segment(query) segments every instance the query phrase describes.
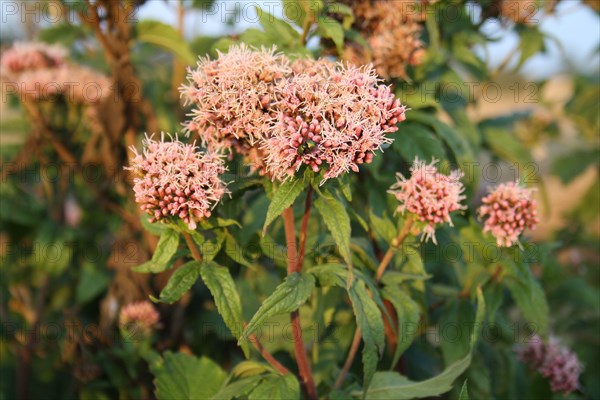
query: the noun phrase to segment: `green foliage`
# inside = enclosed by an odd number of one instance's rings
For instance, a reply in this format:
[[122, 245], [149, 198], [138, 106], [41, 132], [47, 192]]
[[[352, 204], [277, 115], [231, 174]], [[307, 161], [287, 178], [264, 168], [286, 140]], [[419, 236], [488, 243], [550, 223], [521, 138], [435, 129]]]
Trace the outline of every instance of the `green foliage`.
[[278, 315], [295, 311], [308, 300], [314, 287], [314, 279], [311, 275], [303, 273], [295, 273], [288, 276], [275, 290], [270, 296], [265, 299], [261, 306], [246, 327], [243, 333], [243, 340], [247, 339], [259, 329], [268, 319]]
[[137, 40], [159, 46], [172, 53], [188, 65], [194, 65], [196, 58], [191, 51], [187, 42], [183, 40], [173, 27], [162, 22], [150, 20], [144, 20], [139, 22], [136, 28], [137, 32]]
[[191, 288], [198, 278], [200, 269], [202, 265], [197, 261], [191, 261], [179, 267], [178, 267], [169, 279], [169, 281], [162, 291], [161, 290], [159, 301], [171, 304], [177, 301]]
[[[213, 262], [203, 263], [200, 269], [201, 276], [204, 282], [211, 292], [220, 314], [228, 327], [237, 339], [241, 338], [243, 329], [242, 306], [235, 284], [227, 268], [220, 266]], [[249, 356], [249, 350], [247, 342], [242, 342], [241, 346], [247, 358]]]
[[350, 242], [351, 232], [350, 219], [342, 201], [331, 192], [322, 192], [313, 203], [315, 207], [321, 216], [337, 245], [340, 253], [347, 265], [352, 266], [350, 247]]
[[158, 358], [154, 362], [150, 364], [150, 368], [155, 378], [156, 395], [158, 399], [205, 399], [210, 398], [218, 392], [226, 378], [226, 373], [213, 361], [205, 357], [198, 358], [184, 353], [179, 353], [165, 352], [162, 358]]
[[180, 233], [173, 229], [166, 229], [161, 232], [159, 240], [151, 260], [133, 269], [137, 272], [149, 272], [156, 273], [164, 271], [170, 267], [170, 261], [175, 254], [179, 245]]

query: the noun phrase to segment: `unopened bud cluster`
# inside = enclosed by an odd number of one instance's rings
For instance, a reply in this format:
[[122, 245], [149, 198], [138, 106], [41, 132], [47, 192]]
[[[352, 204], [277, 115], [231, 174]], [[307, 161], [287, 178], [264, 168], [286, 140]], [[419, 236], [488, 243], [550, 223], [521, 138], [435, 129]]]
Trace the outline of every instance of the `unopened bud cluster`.
[[198, 151], [196, 146], [183, 143], [177, 140], [164, 141], [164, 136], [159, 142], [147, 137], [144, 141], [144, 149], [142, 154], [138, 154], [134, 147], [135, 156], [127, 169], [132, 171], [134, 175], [134, 185], [135, 199], [143, 211], [152, 216], [151, 222], [176, 218], [182, 219], [192, 230], [196, 229], [198, 221], [210, 217], [212, 209], [227, 191], [226, 187], [219, 177], [225, 170], [222, 161], [218, 156], [209, 153], [205, 154]]
[[140, 302], [129, 303], [122, 308], [119, 315], [119, 325], [123, 328], [137, 330], [146, 335], [150, 334], [156, 327], [159, 321], [159, 315], [153, 305], [148, 301], [138, 301]]
[[520, 187], [517, 183], [513, 182], [505, 183], [499, 185], [486, 196], [482, 200], [483, 205], [478, 209], [478, 214], [480, 218], [484, 219], [484, 232], [490, 232], [496, 239], [498, 246], [509, 247], [518, 242], [518, 238], [525, 229], [534, 229], [538, 221], [537, 216], [537, 206], [532, 197], [533, 191], [532, 189]]
[[576, 355], [567, 348], [561, 345], [556, 337], [550, 337], [548, 343], [544, 343], [538, 335], [534, 335], [527, 345], [517, 350], [520, 360], [536, 370], [550, 381], [551, 389], [554, 392], [560, 392], [566, 395], [578, 389], [579, 376], [582, 369], [581, 365]]
[[435, 244], [435, 225], [447, 223], [452, 227], [451, 212], [467, 209], [460, 202], [466, 198], [463, 194], [464, 187], [460, 180], [463, 175], [461, 171], [456, 170], [447, 175], [440, 173], [436, 166], [437, 160], [433, 160], [429, 165], [417, 158], [410, 170], [411, 174], [410, 179], [398, 174], [398, 182], [392, 186], [390, 191], [400, 203], [396, 211], [403, 214], [407, 212], [416, 218], [417, 224], [422, 226], [425, 240], [431, 238]]

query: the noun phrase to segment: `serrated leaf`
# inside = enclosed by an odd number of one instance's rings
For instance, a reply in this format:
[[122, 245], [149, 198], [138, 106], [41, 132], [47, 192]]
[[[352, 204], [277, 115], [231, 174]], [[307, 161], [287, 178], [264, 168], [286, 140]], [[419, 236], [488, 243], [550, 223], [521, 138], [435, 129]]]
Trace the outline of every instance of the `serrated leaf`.
[[[478, 307], [476, 315], [475, 327], [471, 339], [471, 350], [465, 357], [450, 365], [440, 374], [432, 378], [418, 382], [412, 381], [396, 372], [377, 372], [374, 377], [371, 385], [366, 392], [365, 398], [369, 400], [392, 399], [396, 400], [431, 397], [438, 396], [451, 390], [454, 382], [470, 365], [472, 356], [472, 352], [477, 340], [482, 325], [485, 312], [485, 303], [480, 289], [478, 289]], [[353, 396], [358, 397], [363, 395], [363, 392], [352, 392]]]
[[292, 400], [296, 399], [300, 399], [300, 388], [299, 383], [295, 376], [291, 374], [284, 375], [272, 375], [267, 377], [262, 381], [253, 389], [248, 398], [250, 400], [279, 399], [288, 399]]
[[406, 293], [397, 285], [386, 286], [382, 289], [381, 293], [384, 298], [390, 301], [396, 311], [398, 324], [397, 331], [397, 344], [391, 365], [391, 369], [397, 364], [402, 354], [411, 344], [418, 331], [418, 325], [420, 318], [420, 310], [418, 304]]
[[304, 188], [304, 182], [300, 179], [290, 179], [292, 180], [285, 181], [275, 192], [272, 200], [269, 205], [265, 222], [263, 228], [263, 236], [265, 235], [267, 227], [287, 208], [291, 206], [296, 198], [301, 194]]
[[136, 28], [137, 32], [137, 39], [141, 42], [145, 42], [157, 45], [169, 51], [178, 57], [183, 61], [189, 65], [195, 64], [196, 58], [191, 51], [187, 42], [181, 38], [177, 32], [172, 26], [159, 21], [149, 20], [143, 20], [137, 24]]
[[346, 4], [340, 3], [332, 3], [328, 5], [328, 13], [333, 14], [337, 14], [342, 15], [342, 24], [345, 30], [350, 29], [355, 20], [354, 14], [352, 8]]
[[365, 284], [362, 280], [355, 279], [351, 287], [348, 292], [356, 319], [364, 344], [362, 353], [363, 371], [364, 375], [363, 384], [363, 388], [368, 388], [375, 373], [378, 361], [383, 351], [384, 345], [384, 325], [382, 317], [377, 305], [370, 296]]
[[246, 340], [260, 328], [268, 319], [278, 315], [295, 311], [302, 305], [303, 305], [310, 296], [315, 283], [313, 275], [302, 273], [295, 273], [288, 276], [263, 303], [246, 327], [244, 331], [242, 340]]
[[315, 207], [318, 211], [337, 245], [340, 253], [346, 263], [350, 268], [352, 265], [350, 246], [351, 230], [350, 219], [345, 206], [341, 201], [330, 193], [325, 192], [318, 196], [314, 203]]
[[357, 325], [360, 329], [364, 345], [362, 355], [364, 378], [363, 384], [365, 388], [368, 387], [377, 367], [377, 363], [384, 347], [384, 325], [382, 317], [376, 302], [372, 299], [365, 282], [361, 274], [357, 273], [350, 287], [347, 286], [348, 271], [342, 264], [328, 264], [312, 268], [309, 271], [317, 276], [321, 285], [330, 286], [338, 286], [346, 289], [351, 301]]
[[158, 243], [151, 260], [135, 268], [136, 272], [147, 272], [158, 273], [166, 270], [169, 265], [169, 262], [176, 252], [179, 245], [179, 239], [180, 241], [179, 233], [172, 229], [167, 229], [162, 232]]
[[180, 299], [193, 285], [196, 281], [199, 275], [200, 263], [197, 261], [191, 261], [179, 267], [171, 276], [167, 284], [160, 293], [160, 301], [171, 304]]
[[[200, 273], [202, 278], [212, 295], [219, 313], [222, 317], [226, 325], [237, 339], [240, 340], [243, 330], [243, 325], [242, 308], [240, 299], [234, 282], [227, 268], [220, 266], [214, 262], [205, 262], [200, 269]], [[246, 357], [249, 358], [249, 352], [248, 343], [243, 340], [240, 345]]]
[[173, 353], [168, 351], [164, 353], [163, 357], [150, 364], [150, 369], [155, 377], [154, 383], [156, 388], [155, 393], [159, 400], [186, 399], [206, 399], [211, 397], [218, 392], [226, 378], [226, 373], [213, 361], [205, 357], [198, 358], [184, 353]]

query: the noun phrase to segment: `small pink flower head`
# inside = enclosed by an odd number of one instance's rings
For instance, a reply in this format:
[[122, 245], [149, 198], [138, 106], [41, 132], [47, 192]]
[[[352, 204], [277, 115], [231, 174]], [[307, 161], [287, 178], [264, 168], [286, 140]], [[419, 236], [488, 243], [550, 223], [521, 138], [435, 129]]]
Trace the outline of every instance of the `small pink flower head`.
[[405, 110], [388, 86], [381, 85], [373, 68], [369, 66], [361, 68], [319, 60], [300, 60], [293, 64], [294, 75], [277, 90], [279, 98], [269, 134], [264, 140], [262, 147], [265, 154], [266, 170], [274, 180], [284, 180], [296, 173], [303, 164], [317, 173], [323, 172], [322, 184], [328, 179], [335, 178], [350, 170], [358, 172], [360, 164], [371, 162], [375, 152], [392, 141], [387, 135], [398, 130], [396, 124], [405, 119]]
[[496, 239], [498, 246], [509, 247], [518, 242], [518, 238], [525, 229], [534, 229], [538, 221], [537, 216], [537, 207], [536, 203], [532, 198], [532, 189], [520, 187], [516, 182], [500, 184], [481, 200], [483, 204], [478, 210], [479, 217], [485, 220], [484, 225], [484, 232], [490, 232]]
[[527, 345], [517, 350], [519, 359], [542, 374], [542, 375], [550, 380], [551, 390], [554, 392], [561, 392], [566, 395], [574, 391], [578, 388], [578, 382], [582, 367], [576, 355], [567, 348], [561, 345], [559, 341], [556, 337], [550, 337], [548, 343], [544, 343], [538, 335], [535, 335]]
[[145, 300], [128, 304], [121, 309], [119, 316], [119, 326], [126, 329], [139, 329], [141, 333], [149, 335], [157, 325], [159, 321], [159, 314], [149, 301]]
[[408, 212], [414, 215], [418, 224], [423, 225], [424, 240], [431, 238], [433, 242], [437, 244], [435, 236], [435, 228], [437, 224], [447, 223], [453, 227], [450, 212], [467, 209], [465, 205], [459, 203], [466, 198], [463, 194], [464, 187], [460, 180], [464, 174], [458, 170], [452, 171], [450, 175], [441, 174], [435, 165], [438, 161], [434, 159], [428, 164], [416, 158], [411, 169], [411, 177], [407, 179], [400, 174], [397, 175], [398, 181], [392, 186], [390, 191], [400, 203], [396, 211], [402, 214]]
[[67, 55], [67, 51], [64, 47], [57, 45], [51, 45], [43, 43], [31, 42], [17, 42], [10, 48], [3, 52], [0, 60], [0, 64], [4, 73], [8, 75], [15, 75], [26, 71], [42, 69], [46, 69], [58, 67], [64, 64]]
[[193, 105], [189, 121], [184, 123], [185, 131], [197, 133], [200, 137], [202, 144], [212, 150], [222, 150], [235, 151], [242, 154], [267, 132], [269, 121], [269, 106], [277, 99], [274, 92], [275, 84], [290, 73], [289, 61], [285, 55], [276, 52], [274, 48], [269, 49], [263, 48], [256, 50], [243, 44], [238, 46], [232, 46], [227, 53], [219, 52], [216, 61], [205, 58], [199, 60], [195, 69], [188, 69], [188, 84], [181, 87], [180, 92], [185, 104]]
[[225, 171], [222, 160], [219, 156], [209, 153], [198, 152], [195, 145], [185, 144], [177, 140], [164, 141], [164, 134], [159, 142], [147, 137], [143, 142], [144, 149], [141, 155], [134, 149], [135, 156], [127, 169], [132, 171], [135, 176], [134, 183], [135, 200], [139, 204], [141, 209], [153, 217], [150, 222], [180, 218], [193, 230], [197, 228], [197, 222], [210, 216], [211, 210], [220, 200], [227, 190], [219, 175]]

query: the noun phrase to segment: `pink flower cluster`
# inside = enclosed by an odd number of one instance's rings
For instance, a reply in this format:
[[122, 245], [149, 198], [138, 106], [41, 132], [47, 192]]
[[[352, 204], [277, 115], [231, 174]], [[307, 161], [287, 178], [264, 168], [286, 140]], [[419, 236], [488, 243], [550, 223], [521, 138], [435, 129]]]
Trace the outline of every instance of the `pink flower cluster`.
[[547, 344], [537, 335], [534, 335], [527, 345], [517, 350], [519, 359], [542, 374], [542, 375], [550, 380], [551, 388], [553, 392], [561, 392], [566, 395], [576, 390], [578, 386], [578, 380], [582, 367], [576, 355], [560, 344], [557, 338], [551, 336]]
[[3, 52], [0, 60], [0, 64], [3, 70], [3, 74], [10, 75], [18, 74], [26, 71], [59, 67], [65, 63], [65, 59], [67, 55], [67, 51], [64, 47], [57, 45], [49, 45], [44, 43], [30, 42], [17, 42], [10, 48]]
[[498, 246], [502, 246], [509, 247], [516, 243], [520, 234], [527, 228], [534, 229], [538, 221], [537, 216], [536, 203], [532, 198], [532, 189], [520, 187], [517, 183], [513, 182], [499, 184], [492, 192], [482, 199], [483, 205], [479, 208], [478, 213], [479, 217], [485, 220], [484, 225], [484, 232], [490, 232], [496, 239]]
[[75, 104], [93, 104], [101, 102], [106, 99], [111, 92], [110, 81], [107, 77], [89, 68], [66, 63], [67, 50], [60, 46], [37, 43], [15, 43], [12, 47], [3, 52], [0, 62], [2, 78], [5, 82], [6, 89], [16, 92], [21, 98], [31, 101], [44, 101], [63, 100]]
[[139, 328], [142, 333], [147, 334], [151, 333], [158, 323], [159, 321], [159, 315], [153, 305], [148, 301], [138, 301], [140, 302], [129, 303], [121, 309], [119, 316], [119, 325], [124, 328]]
[[386, 85], [378, 85], [377, 75], [372, 67], [356, 67], [333, 63], [303, 60], [302, 73], [294, 74], [278, 92], [280, 97], [270, 131], [262, 146], [266, 154], [266, 170], [274, 179], [283, 180], [296, 173], [302, 165], [306, 165], [316, 173], [323, 172], [323, 181], [337, 177], [350, 170], [358, 172], [360, 164], [372, 162], [373, 153], [392, 141], [386, 134], [397, 131], [397, 123], [405, 120], [405, 108]]
[[289, 61], [283, 54], [275, 53], [275, 49], [263, 49], [255, 52], [243, 44], [239, 46], [232, 46], [227, 53], [220, 53], [216, 61], [205, 58], [200, 59], [196, 69], [188, 70], [188, 84], [179, 89], [186, 105], [191, 104], [195, 106], [190, 114], [191, 120], [184, 123], [185, 131], [197, 133], [205, 146], [217, 151], [232, 150], [245, 155], [250, 148], [265, 135], [269, 124], [269, 108], [272, 102], [276, 101], [275, 86], [281, 80], [289, 76], [291, 72]]
[[134, 183], [135, 200], [139, 204], [141, 209], [153, 217], [151, 222], [168, 219], [172, 217], [181, 218], [192, 230], [197, 228], [197, 222], [211, 215], [211, 210], [227, 191], [226, 187], [219, 177], [225, 170], [221, 158], [211, 153], [204, 154], [198, 151], [196, 146], [182, 143], [176, 139], [171, 141], [164, 141], [164, 135], [159, 142], [147, 137], [143, 143], [144, 149], [142, 154], [138, 154], [134, 147], [135, 156], [127, 169], [132, 171], [135, 176]]
[[62, 98], [71, 103], [78, 104], [92, 104], [99, 103], [105, 100], [111, 92], [111, 82], [107, 77], [89, 68], [75, 65], [66, 64], [57, 68], [41, 69], [33, 70], [24, 72], [15, 78], [16, 89], [20, 96], [33, 101], [50, 100], [54, 100]]
[[455, 170], [448, 175], [440, 173], [435, 165], [438, 161], [434, 159], [428, 164], [416, 158], [411, 169], [411, 177], [407, 179], [399, 173], [397, 183], [392, 186], [389, 192], [394, 195], [400, 203], [396, 211], [403, 214], [408, 212], [414, 215], [418, 224], [423, 226], [424, 240], [431, 238], [436, 245], [435, 228], [437, 224], [447, 223], [453, 226], [450, 215], [451, 212], [467, 208], [459, 203], [466, 198], [463, 194], [464, 187], [460, 180], [463, 175], [461, 171]]
[[190, 120], [184, 124], [186, 132], [197, 132], [205, 146], [214, 151], [234, 151], [247, 157], [254, 168], [276, 180], [285, 180], [304, 165], [323, 175], [323, 180], [334, 178], [349, 170], [358, 171], [358, 165], [372, 161], [373, 153], [391, 140], [385, 135], [397, 130], [396, 124], [405, 119], [405, 109], [395, 97], [388, 86], [381, 85], [372, 67], [357, 68], [322, 60], [299, 59], [293, 62], [273, 49], [252, 50], [244, 45], [232, 47], [227, 54], [220, 53], [217, 60], [200, 59], [197, 69], [188, 72], [189, 83], [180, 89], [186, 104], [194, 104]]

